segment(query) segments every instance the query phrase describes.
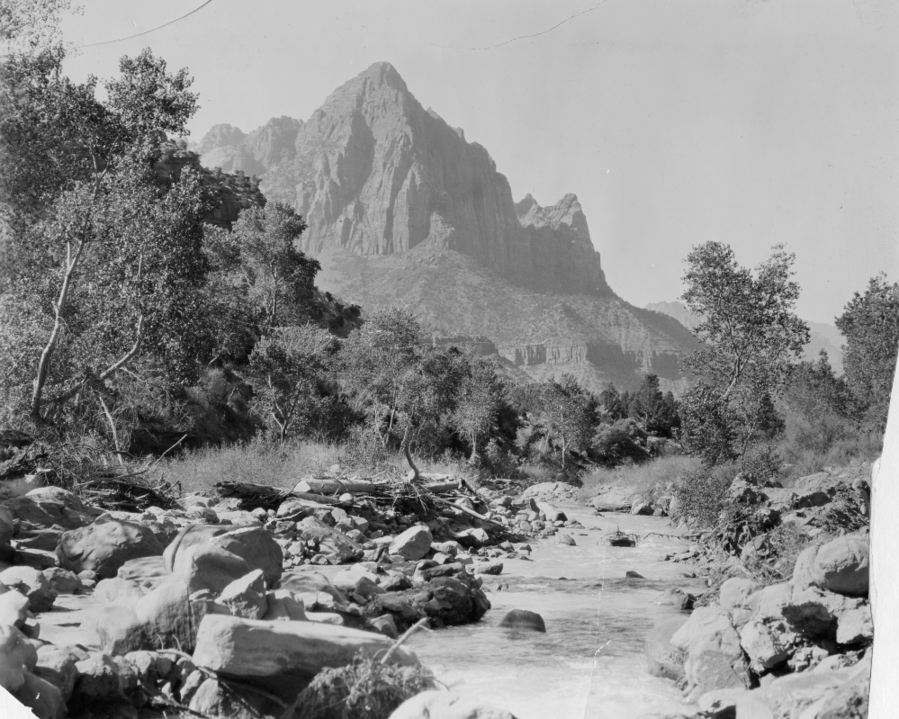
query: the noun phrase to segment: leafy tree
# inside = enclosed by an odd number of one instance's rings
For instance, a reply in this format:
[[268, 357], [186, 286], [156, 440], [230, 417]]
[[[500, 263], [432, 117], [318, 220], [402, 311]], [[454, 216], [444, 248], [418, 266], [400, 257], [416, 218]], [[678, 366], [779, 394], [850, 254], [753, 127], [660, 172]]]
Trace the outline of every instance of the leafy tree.
[[595, 421], [596, 401], [590, 394], [582, 389], [573, 376], [565, 374], [557, 381], [552, 379], [544, 385], [542, 400], [541, 417], [545, 427], [547, 441], [556, 446], [560, 455], [562, 470], [566, 468], [567, 457], [571, 450], [586, 450], [590, 445]]
[[[12, 98], [2, 119], [5, 145], [11, 160], [3, 189], [14, 216], [4, 252], [6, 309], [27, 303], [45, 317], [48, 338], [34, 360], [34, 377], [28, 413], [37, 425], [57, 417], [66, 403], [105, 382], [149, 347], [175, 385], [191, 380], [201, 354], [205, 331], [200, 293], [206, 272], [200, 251], [204, 202], [200, 182], [187, 171], [166, 193], [154, 180], [151, 148], [159, 148], [167, 129], [184, 130], [185, 108], [195, 107], [196, 97], [186, 90], [190, 83], [183, 71], [172, 76], [165, 72], [165, 63], [145, 51], [137, 61], [122, 59], [122, 79], [108, 83], [112, 97], [106, 106], [95, 100], [96, 80], [73, 84], [60, 73], [64, 53], [57, 48], [12, 57], [4, 69], [12, 81]], [[55, 391], [49, 416], [44, 412], [44, 394], [49, 385]], [[164, 99], [180, 96], [167, 118]], [[116, 90], [117, 86], [140, 86], [143, 94]], [[60, 270], [47, 271], [48, 260]]]
[[630, 417], [636, 420], [645, 432], [653, 432], [667, 436], [671, 435], [672, 428], [680, 424], [675, 403], [672, 393], [663, 394], [659, 388], [659, 377], [654, 374], [647, 374], [630, 402], [629, 411]]
[[857, 292], [846, 306], [842, 315], [836, 319], [836, 325], [847, 341], [844, 347], [844, 369], [847, 382], [859, 412], [864, 413], [868, 421], [882, 432], [885, 427], [893, 379], [899, 347], [899, 283], [889, 284], [884, 274], [871, 279], [863, 296]]
[[343, 381], [356, 409], [366, 415], [368, 425], [386, 447], [397, 426], [401, 413], [416, 393], [416, 367], [420, 354], [421, 337], [419, 324], [409, 312], [396, 309], [384, 309], [373, 312], [361, 329], [350, 335], [342, 353], [344, 362]]
[[243, 209], [232, 229], [208, 228], [206, 235], [205, 250], [210, 267], [209, 299], [216, 307], [214, 323], [219, 355], [239, 359], [246, 356], [259, 336], [278, 327], [303, 324], [319, 320], [314, 279], [321, 265], [295, 248], [295, 243], [307, 226], [300, 217], [286, 204], [274, 202], [265, 206]]
[[473, 358], [470, 363], [469, 370], [465, 375], [458, 389], [458, 398], [452, 420], [456, 429], [468, 442], [471, 448], [470, 463], [477, 464], [480, 460], [480, 441], [490, 435], [496, 427], [504, 396], [505, 388], [492, 362], [481, 358]]
[[710, 464], [743, 455], [752, 443], [775, 434], [781, 426], [774, 409], [774, 398], [782, 391], [792, 359], [798, 359], [809, 338], [808, 327], [793, 312], [800, 288], [792, 279], [795, 256], [787, 253], [780, 245], [774, 247], [771, 256], [753, 271], [738, 264], [731, 248], [723, 243], [709, 242], [693, 249], [687, 258], [687, 270], [683, 278], [687, 289], [682, 297], [691, 313], [703, 319], [694, 331], [704, 346], [685, 360], [684, 367], [698, 381], [682, 401], [683, 436], [688, 448]]
[[613, 421], [624, 418], [628, 416], [628, 408], [622, 400], [622, 396], [610, 381], [600, 393], [598, 398], [601, 411], [607, 417]]
[[277, 431], [278, 438], [282, 443], [289, 436], [315, 429], [324, 434], [338, 402], [328, 380], [329, 360], [337, 352], [337, 339], [323, 329], [307, 325], [278, 328], [262, 338], [256, 345], [249, 358], [249, 370], [255, 394], [253, 405], [255, 410], [265, 423]]

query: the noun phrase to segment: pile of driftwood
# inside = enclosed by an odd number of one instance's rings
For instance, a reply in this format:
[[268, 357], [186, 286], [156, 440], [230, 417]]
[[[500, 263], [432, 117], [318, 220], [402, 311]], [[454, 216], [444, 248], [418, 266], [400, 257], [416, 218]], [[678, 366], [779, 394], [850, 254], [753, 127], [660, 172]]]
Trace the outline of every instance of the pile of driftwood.
[[485, 501], [483, 496], [465, 480], [448, 474], [420, 473], [407, 452], [411, 469], [402, 480], [396, 481], [326, 476], [322, 477], [304, 477], [288, 489], [246, 482], [223, 481], [215, 484], [215, 488], [221, 496], [241, 499], [241, 509], [252, 510], [258, 507], [275, 510], [287, 499], [300, 508], [320, 509], [337, 506], [348, 510], [361, 501], [367, 500], [380, 509], [391, 509], [398, 514], [415, 514], [426, 520], [442, 514], [461, 513], [480, 521], [489, 532], [508, 534], [508, 528], [477, 511], [475, 507]]

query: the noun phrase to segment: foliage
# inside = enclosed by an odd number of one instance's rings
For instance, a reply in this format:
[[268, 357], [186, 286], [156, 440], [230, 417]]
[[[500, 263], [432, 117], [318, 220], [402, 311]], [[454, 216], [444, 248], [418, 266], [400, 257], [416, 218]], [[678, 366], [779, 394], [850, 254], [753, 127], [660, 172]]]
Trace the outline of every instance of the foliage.
[[[504, 399], [505, 387], [497, 375], [494, 365], [488, 359], [472, 358], [469, 364], [469, 370], [464, 376], [460, 385], [452, 422], [455, 430], [468, 441], [471, 447], [471, 464], [477, 464], [479, 460], [479, 439], [492, 433], [497, 427], [499, 413]], [[491, 440], [493, 449], [488, 448], [488, 461], [495, 463], [499, 462], [500, 452], [495, 440]]]
[[61, 16], [72, 9], [71, 0], [1, 0], [0, 5], [0, 50], [5, 56], [11, 52], [39, 51], [40, 49], [58, 42], [60, 38], [59, 27]]
[[782, 426], [774, 409], [774, 400], [782, 390], [788, 375], [791, 357], [798, 358], [809, 338], [808, 327], [793, 313], [800, 287], [791, 278], [794, 255], [786, 253], [782, 246], [775, 246], [771, 256], [753, 272], [739, 265], [730, 247], [721, 243], [709, 242], [693, 249], [687, 258], [687, 269], [684, 279], [687, 289], [683, 296], [689, 310], [703, 319], [694, 331], [704, 346], [684, 361], [684, 366], [697, 382], [682, 400], [683, 438], [687, 447], [710, 464], [729, 460], [745, 453], [751, 444], [775, 434]]
[[[672, 392], [663, 394], [659, 387], [659, 377], [654, 374], [647, 374], [637, 391], [630, 398], [628, 409], [629, 416], [637, 421], [645, 432], [667, 437], [671, 437], [674, 429], [679, 426], [680, 422], [675, 401]], [[610, 398], [613, 403], [615, 398]]]
[[885, 428], [893, 379], [899, 348], [899, 283], [889, 284], [884, 274], [871, 279], [863, 296], [857, 292], [846, 306], [842, 315], [836, 319], [836, 325], [846, 339], [843, 358], [846, 380], [858, 412], [864, 414], [867, 421], [872, 427], [882, 432]]
[[558, 380], [549, 380], [543, 387], [539, 406], [538, 421], [542, 426], [546, 442], [559, 453], [563, 472], [566, 468], [566, 459], [571, 450], [585, 451], [589, 446], [592, 436], [596, 406], [595, 400], [588, 392], [584, 391], [572, 376], [565, 374]]
[[592, 439], [591, 446], [595, 458], [602, 464], [606, 466], [615, 466], [627, 462], [640, 462], [649, 459], [649, 451], [640, 443], [646, 439], [646, 432], [632, 419], [621, 419], [610, 425], [602, 424], [597, 427]]
[[337, 351], [337, 340], [325, 330], [309, 325], [297, 327], [284, 327], [274, 330], [257, 343], [249, 359], [248, 370], [255, 393], [253, 407], [265, 424], [275, 430], [281, 443], [289, 436], [301, 433], [327, 437], [333, 425], [333, 416], [340, 412], [340, 401], [328, 379], [329, 361]]
[[435, 680], [429, 670], [420, 666], [400, 666], [393, 664], [382, 664], [377, 660], [358, 656], [352, 664], [343, 667], [326, 669], [319, 673], [297, 699], [293, 719], [381, 719], [389, 716], [406, 700], [424, 691], [435, 688]]

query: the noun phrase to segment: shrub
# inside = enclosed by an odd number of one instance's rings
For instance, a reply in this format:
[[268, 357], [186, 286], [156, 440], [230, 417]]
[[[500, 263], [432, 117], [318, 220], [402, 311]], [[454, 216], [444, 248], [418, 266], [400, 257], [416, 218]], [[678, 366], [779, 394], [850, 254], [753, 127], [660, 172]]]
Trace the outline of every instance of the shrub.
[[342, 667], [325, 669], [317, 675], [296, 700], [297, 709], [293, 714], [293, 719], [382, 719], [389, 716], [406, 700], [424, 691], [435, 688], [434, 676], [424, 666], [408, 667], [381, 663], [376, 660], [363, 658], [360, 654], [352, 664]]

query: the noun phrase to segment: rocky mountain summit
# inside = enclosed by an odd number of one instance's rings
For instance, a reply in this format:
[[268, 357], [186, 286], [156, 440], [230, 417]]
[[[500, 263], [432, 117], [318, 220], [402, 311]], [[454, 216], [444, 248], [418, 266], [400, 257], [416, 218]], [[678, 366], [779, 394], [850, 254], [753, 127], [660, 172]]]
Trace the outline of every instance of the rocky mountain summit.
[[[497, 353], [531, 377], [571, 372], [596, 388], [610, 378], [629, 387], [638, 383], [643, 372], [655, 371], [671, 387], [680, 383], [676, 358], [696, 345], [687, 330], [659, 314], [640, 311], [619, 299], [608, 285], [578, 197], [568, 193], [556, 204], [543, 207], [530, 195], [514, 203], [510, 184], [483, 146], [467, 141], [463, 130], [449, 126], [436, 112], [421, 106], [392, 65], [378, 62], [334, 91], [306, 122], [280, 116], [249, 134], [229, 125], [216, 125], [193, 147], [206, 167], [258, 176], [266, 198], [291, 203], [310, 226], [301, 239], [301, 249], [322, 261], [321, 283], [334, 294], [369, 309], [389, 305], [412, 308], [439, 343], [448, 336], [484, 347], [484, 339], [511, 349]], [[434, 289], [479, 285], [490, 291], [479, 298], [505, 305], [503, 312]], [[423, 289], [415, 297], [405, 270], [417, 266], [415, 284]], [[534, 325], [548, 326], [548, 332], [534, 332]], [[472, 307], [462, 311], [456, 300]]]

